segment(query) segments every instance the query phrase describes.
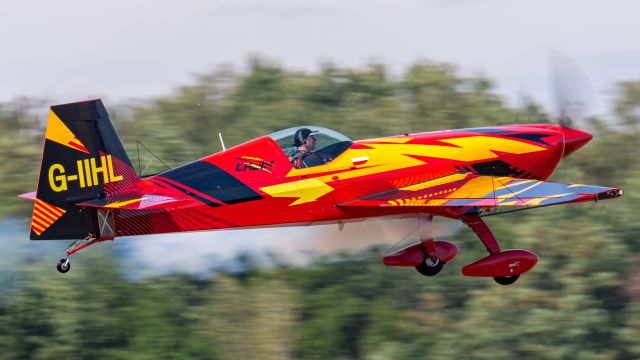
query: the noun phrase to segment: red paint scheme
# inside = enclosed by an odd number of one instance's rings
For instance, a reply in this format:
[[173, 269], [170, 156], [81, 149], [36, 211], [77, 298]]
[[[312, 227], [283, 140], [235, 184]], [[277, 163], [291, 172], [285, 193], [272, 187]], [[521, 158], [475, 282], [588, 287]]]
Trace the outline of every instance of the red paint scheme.
[[[217, 165], [251, 187], [255, 192], [262, 193], [258, 188], [296, 180], [303, 180], [325, 174], [334, 174], [338, 179], [327, 183], [334, 191], [312, 202], [291, 207], [292, 198], [275, 198], [263, 193], [264, 199], [230, 206], [211, 207], [204, 204], [195, 202], [188, 207], [160, 204], [156, 207], [165, 210], [174, 221], [153, 221], [154, 216], [165, 216], [152, 213], [144, 214], [128, 211], [126, 206], [116, 212], [116, 226], [119, 236], [202, 230], [289, 225], [305, 225], [391, 216], [402, 217], [421, 212], [427, 209], [399, 208], [357, 208], [339, 207], [335, 205], [357, 198], [394, 189], [401, 186], [458, 172], [455, 166], [468, 165], [462, 161], [429, 157], [427, 153], [423, 155], [428, 164], [344, 180], [340, 179], [341, 172], [349, 169], [284, 179], [286, 175], [292, 168], [285, 155], [275, 142], [268, 137], [262, 137], [199, 160]], [[501, 160], [546, 180], [553, 172], [563, 154], [564, 149], [563, 136], [560, 127], [545, 124], [539, 125], [495, 127], [498, 129], [547, 134], [545, 147], [548, 151], [519, 155], [499, 153], [495, 160]], [[184, 198], [184, 193], [170, 187], [162, 187], [153, 180], [166, 180], [162, 174], [141, 180], [132, 188], [139, 194], [150, 194]], [[409, 144], [429, 144], [444, 139], [479, 135], [476, 133], [461, 130], [411, 134]], [[263, 171], [235, 171], [239, 156], [250, 156], [274, 161], [275, 165], [271, 174]], [[427, 213], [457, 219], [469, 209], [444, 207], [430, 207]], [[128, 226], [141, 221], [150, 222], [151, 226], [141, 227]], [[360, 146], [368, 141], [355, 141], [351, 148]], [[193, 188], [187, 190], [197, 193]]]
[[[167, 204], [160, 202], [147, 213], [142, 213], [138, 210], [127, 210], [127, 206], [116, 210], [116, 227], [118, 236], [202, 230], [290, 225], [307, 225], [349, 221], [378, 217], [411, 217], [426, 213], [456, 219], [460, 218], [480, 237], [491, 255], [463, 268], [463, 275], [492, 277], [519, 275], [531, 269], [538, 260], [534, 254], [524, 250], [509, 250], [503, 251], [487, 226], [477, 214], [465, 215], [470, 209], [463, 207], [433, 207], [425, 208], [381, 207], [341, 207], [335, 205], [357, 198], [394, 189], [417, 182], [440, 177], [457, 172], [456, 166], [469, 165], [461, 161], [438, 158], [430, 158], [428, 153], [423, 155], [428, 164], [344, 180], [340, 179], [341, 173], [350, 169], [339, 169], [319, 175], [333, 175], [331, 181], [326, 183], [335, 190], [310, 203], [290, 207], [291, 198], [275, 198], [261, 192], [260, 188], [294, 180], [306, 180], [320, 174], [302, 175], [292, 179], [286, 177], [292, 167], [278, 145], [270, 137], [262, 137], [200, 160], [218, 166], [262, 195], [264, 199], [250, 202], [212, 207], [200, 202], [174, 202]], [[545, 134], [546, 151], [527, 154], [497, 153], [497, 159], [534, 175], [545, 181], [553, 172], [562, 157], [582, 146], [590, 139], [590, 135], [580, 131], [546, 124], [538, 125], [496, 127], [501, 130], [516, 130], [521, 133]], [[160, 175], [140, 180], [133, 186], [139, 194], [151, 194], [186, 200], [183, 192], [162, 184], [178, 184]], [[424, 260], [426, 252], [423, 245], [418, 243], [384, 257], [383, 264], [391, 266], [416, 266]], [[435, 132], [409, 135], [413, 139], [406, 144], [429, 144], [444, 139], [476, 135], [462, 130]], [[275, 165], [267, 171], [237, 171], [238, 159], [242, 156], [254, 157], [272, 161]], [[435, 241], [438, 257], [446, 264], [458, 254], [458, 249], [454, 244], [443, 241]], [[366, 147], [367, 141], [355, 141], [351, 148]], [[204, 198], [209, 198], [193, 188], [181, 187]], [[221, 203], [210, 197], [211, 202]], [[163, 209], [159, 213], [153, 209]]]
[[[593, 136], [579, 130], [551, 124], [515, 125], [409, 134], [351, 142], [346, 138], [327, 146], [344, 146], [322, 160], [322, 165], [295, 170], [282, 147], [291, 145], [289, 139], [264, 136], [160, 174], [142, 179], [135, 172], [109, 121], [105, 108], [98, 99], [87, 102], [52, 107], [49, 121], [55, 122], [47, 132], [36, 202], [62, 207], [58, 217], [35, 232], [32, 224], [31, 239], [38, 240], [72, 238], [81, 233], [88, 241], [67, 251], [68, 255], [97, 242], [128, 236], [190, 231], [295, 225], [334, 224], [384, 217], [429, 219], [440, 216], [463, 221], [476, 233], [491, 255], [462, 268], [463, 274], [470, 276], [503, 277], [519, 275], [531, 269], [537, 263], [537, 256], [525, 250], [502, 250], [481, 216], [504, 206], [532, 207], [616, 198], [622, 195], [621, 189], [545, 182], [552, 174], [560, 160], [586, 144]], [[459, 252], [453, 243], [440, 240], [420, 239], [422, 241], [384, 257], [384, 264], [392, 266], [418, 266], [428, 254], [448, 264]], [[89, 153], [63, 147], [68, 137], [88, 146]], [[90, 172], [95, 180], [84, 182], [84, 175]], [[102, 158], [101, 168], [94, 164]], [[34, 198], [34, 194], [26, 194], [22, 197]], [[109, 230], [101, 234], [105, 224]], [[83, 213], [78, 208], [90, 208]]]
[[497, 253], [501, 251], [500, 247], [497, 241], [492, 233], [484, 221], [476, 213], [471, 215], [465, 216], [462, 219], [471, 229], [476, 234], [486, 247], [487, 251], [491, 254]]
[[528, 271], [535, 266], [538, 260], [537, 256], [529, 250], [507, 250], [491, 254], [473, 263], [463, 267], [462, 272], [464, 276], [489, 277], [503, 277], [520, 275]]

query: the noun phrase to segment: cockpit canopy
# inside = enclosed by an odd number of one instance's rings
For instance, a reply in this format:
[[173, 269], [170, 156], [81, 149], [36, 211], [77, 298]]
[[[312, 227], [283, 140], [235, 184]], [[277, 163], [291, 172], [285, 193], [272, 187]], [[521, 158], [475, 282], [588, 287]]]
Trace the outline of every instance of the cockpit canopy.
[[315, 148], [313, 151], [314, 156], [310, 157], [320, 159], [317, 161], [306, 161], [307, 164], [300, 166], [303, 167], [320, 165], [328, 163], [334, 159], [349, 148], [353, 142], [350, 138], [334, 130], [322, 127], [314, 126], [299, 126], [282, 130], [268, 135], [272, 139], [277, 142], [287, 156], [295, 153], [297, 148], [294, 136], [298, 130], [306, 128], [310, 130], [316, 139]]

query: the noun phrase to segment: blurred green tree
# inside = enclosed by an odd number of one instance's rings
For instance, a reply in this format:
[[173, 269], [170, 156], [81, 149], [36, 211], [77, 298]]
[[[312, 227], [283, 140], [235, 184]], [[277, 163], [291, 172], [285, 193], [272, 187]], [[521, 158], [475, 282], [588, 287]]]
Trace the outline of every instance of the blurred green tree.
[[[84, 252], [74, 267], [84, 269], [61, 276], [51, 271], [49, 262], [34, 255], [21, 260], [16, 277], [0, 296], [0, 358], [15, 359], [77, 358], [154, 359], [286, 359], [525, 358], [578, 358], [631, 359], [640, 357], [640, 286], [640, 247], [636, 205], [640, 200], [639, 130], [640, 87], [638, 81], [621, 82], [614, 103], [614, 119], [588, 119], [595, 139], [585, 148], [564, 160], [553, 180], [622, 186], [626, 191], [624, 198], [595, 206], [587, 204], [551, 208], [487, 218], [504, 248], [529, 248], [541, 256], [538, 266], [511, 287], [499, 287], [490, 280], [460, 277], [458, 268], [485, 255], [485, 249], [470, 230], [455, 235], [462, 252], [437, 278], [423, 278], [410, 269], [387, 268], [380, 264], [380, 248], [320, 257], [309, 267], [260, 269], [247, 257], [245, 271], [199, 279], [179, 274], [132, 280], [118, 271], [118, 264], [105, 248]], [[414, 64], [398, 79], [394, 79], [383, 64], [373, 62], [355, 70], [324, 62], [317, 73], [291, 71], [264, 57], [252, 57], [244, 74], [226, 66], [197, 76], [193, 82], [164, 97], [110, 107], [115, 125], [134, 163], [138, 163], [136, 140], [140, 140], [172, 167], [219, 150], [218, 131], [223, 132], [227, 147], [292, 125], [311, 124], [333, 128], [357, 139], [391, 134], [511, 123], [544, 122], [548, 119], [542, 107], [529, 101], [521, 110], [508, 107], [493, 91], [493, 82], [482, 76], [462, 77], [454, 65], [421, 61]], [[35, 189], [46, 113], [41, 114], [44, 102], [32, 98], [0, 104], [0, 195], [0, 215], [30, 216], [31, 204], [14, 196]], [[140, 157], [140, 168], [147, 174], [165, 170], [164, 166], [147, 154]]]

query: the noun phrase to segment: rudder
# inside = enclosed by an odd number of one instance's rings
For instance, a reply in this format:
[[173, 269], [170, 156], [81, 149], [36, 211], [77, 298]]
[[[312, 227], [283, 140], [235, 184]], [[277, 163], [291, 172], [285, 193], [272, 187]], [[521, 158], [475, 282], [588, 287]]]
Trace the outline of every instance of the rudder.
[[35, 200], [30, 239], [35, 240], [68, 239], [80, 239], [92, 235], [100, 238], [97, 209], [78, 208], [75, 204], [126, 190], [134, 186], [138, 178], [124, 149], [112, 125], [105, 107], [100, 99], [53, 106], [50, 108], [38, 183]]

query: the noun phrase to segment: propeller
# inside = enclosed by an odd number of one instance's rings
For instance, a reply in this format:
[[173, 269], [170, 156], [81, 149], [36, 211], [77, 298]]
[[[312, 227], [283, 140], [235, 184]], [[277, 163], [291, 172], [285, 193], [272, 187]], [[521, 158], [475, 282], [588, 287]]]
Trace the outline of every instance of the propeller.
[[594, 103], [595, 95], [592, 85], [583, 71], [573, 59], [564, 53], [557, 51], [550, 51], [549, 58], [550, 62], [555, 109], [559, 125], [567, 127], [574, 127], [583, 128], [587, 126], [586, 119], [589, 112], [588, 104]]

